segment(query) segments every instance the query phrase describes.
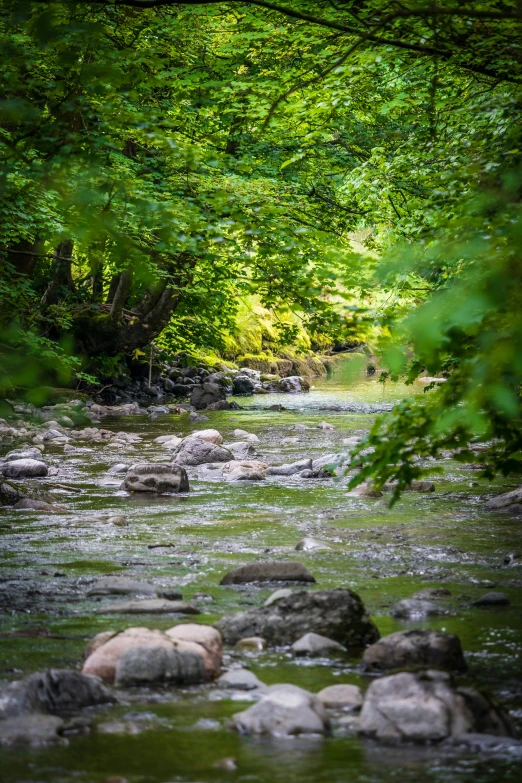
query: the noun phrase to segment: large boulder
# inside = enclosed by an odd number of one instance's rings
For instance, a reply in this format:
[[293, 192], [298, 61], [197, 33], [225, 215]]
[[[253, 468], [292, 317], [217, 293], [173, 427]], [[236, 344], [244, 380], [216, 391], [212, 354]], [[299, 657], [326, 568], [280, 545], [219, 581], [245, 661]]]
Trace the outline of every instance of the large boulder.
[[175, 646], [167, 647], [159, 645], [155, 646], [133, 647], [125, 650], [118, 659], [115, 672], [115, 684], [120, 685], [141, 685], [162, 682], [183, 685], [199, 684], [206, 679], [205, 667], [203, 658], [196, 649], [192, 649], [188, 646]]
[[314, 577], [302, 563], [296, 561], [280, 562], [277, 561], [273, 562], [266, 562], [250, 563], [244, 566], [234, 569], [226, 574], [220, 581], [220, 585], [226, 585], [250, 583], [255, 582], [269, 582], [290, 581], [307, 582], [312, 583], [316, 581]]
[[74, 671], [58, 669], [51, 669], [30, 675], [21, 680], [10, 683], [0, 694], [0, 719], [9, 718], [32, 713], [65, 713], [86, 707], [116, 702], [116, 700], [98, 677], [79, 673]]
[[130, 492], [174, 493], [189, 491], [189, 482], [185, 469], [177, 465], [165, 465], [153, 463], [142, 463], [132, 465], [125, 476], [121, 488]]
[[233, 379], [233, 394], [237, 396], [252, 396], [254, 389], [254, 384], [252, 380], [248, 377], [239, 375]]
[[459, 639], [456, 635], [440, 631], [424, 630], [412, 630], [403, 632], [397, 632], [384, 637], [366, 649], [363, 656], [363, 664], [366, 669], [381, 671], [414, 666], [437, 667], [458, 671], [465, 671], [467, 666]]
[[289, 376], [281, 379], [277, 384], [277, 391], [288, 393], [297, 393], [309, 391], [310, 385], [308, 381], [301, 376]]
[[428, 670], [420, 673], [403, 672], [378, 679], [371, 683], [365, 696], [360, 718], [360, 729], [363, 734], [386, 742], [431, 742], [470, 732], [481, 732], [502, 736], [512, 736], [512, 728], [508, 718], [485, 696], [472, 688], [454, 688], [449, 675], [445, 672]]
[[221, 446], [203, 439], [194, 434], [185, 438], [173, 451], [173, 456], [172, 460], [175, 465], [194, 466], [209, 463], [227, 462], [231, 460], [233, 456], [231, 452]]
[[307, 633], [312, 632], [325, 636], [338, 642], [347, 648], [361, 648], [379, 639], [379, 632], [369, 617], [359, 596], [347, 588], [316, 591], [300, 591], [281, 599], [267, 607], [255, 608], [224, 617], [214, 625], [220, 631], [225, 642], [233, 644], [245, 637], [263, 637], [270, 645], [290, 645]]
[[277, 736], [290, 736], [302, 734], [326, 734], [329, 730], [329, 724], [325, 708], [319, 699], [313, 694], [293, 685], [277, 685], [268, 688], [266, 694], [255, 704], [246, 710], [235, 714], [232, 719], [232, 726], [242, 734], [269, 734]]
[[[92, 645], [92, 652], [86, 659], [82, 670], [84, 674], [94, 674], [109, 682], [128, 682], [137, 683], [141, 676], [143, 682], [166, 681], [191, 684], [195, 682], [196, 673], [199, 672], [200, 682], [212, 679], [219, 673], [218, 656], [196, 640], [193, 631], [191, 639], [180, 639], [158, 630], [139, 627], [131, 627], [120, 633], [112, 634], [106, 639], [100, 639], [98, 644]], [[123, 655], [133, 650], [137, 651], [127, 655], [120, 669], [118, 669], [119, 662]], [[150, 647], [155, 651], [149, 655], [144, 651]], [[163, 648], [167, 654], [158, 653], [158, 648]], [[199, 656], [199, 661], [194, 660], [194, 656]]]
[[213, 677], [221, 668], [223, 655], [222, 642], [222, 638], [220, 632], [216, 629], [210, 626], [193, 623], [184, 623], [175, 626], [169, 629], [165, 632], [168, 637], [175, 642], [189, 642], [198, 644], [206, 651], [205, 663], [210, 677]]
[[2, 472], [5, 477], [15, 479], [25, 478], [46, 477], [48, 474], [47, 464], [39, 459], [24, 458], [22, 459], [17, 459], [7, 462], [2, 465]]
[[217, 383], [207, 382], [201, 386], [194, 388], [192, 391], [190, 399], [191, 405], [197, 410], [201, 410], [205, 408], [209, 405], [225, 399], [225, 392], [224, 387]]

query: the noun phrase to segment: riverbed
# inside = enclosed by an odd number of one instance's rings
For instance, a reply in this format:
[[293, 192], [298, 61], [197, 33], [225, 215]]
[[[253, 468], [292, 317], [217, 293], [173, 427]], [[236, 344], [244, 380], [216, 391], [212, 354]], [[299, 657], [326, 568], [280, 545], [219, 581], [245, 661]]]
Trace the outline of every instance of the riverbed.
[[[106, 473], [117, 462], [168, 461], [168, 453], [153, 439], [166, 434], [186, 435], [198, 429], [217, 428], [229, 442], [236, 427], [258, 435], [257, 452], [273, 465], [345, 450], [343, 439], [365, 433], [378, 413], [421, 389], [354, 376], [348, 363], [339, 363], [330, 379], [316, 382], [309, 394], [236, 398], [242, 410], [207, 412], [208, 420], [192, 423], [187, 415], [139, 416], [103, 419], [103, 428], [140, 434], [143, 441], [114, 450], [102, 443], [65, 453], [62, 447], [46, 449], [45, 455], [60, 472], [46, 482], [66, 511], [61, 514], [0, 510], [0, 677], [6, 682], [47, 667], [79, 669], [86, 641], [100, 631], [137, 625], [166, 629], [184, 618], [159, 616], [116, 616], [97, 613], [107, 599], [86, 597], [90, 585], [100, 575], [119, 574], [177, 588], [203, 612], [196, 621], [212, 623], [227, 613], [262, 604], [275, 588], [268, 586], [222, 587], [219, 579], [232, 568], [256, 560], [300, 560], [313, 572], [319, 588], [348, 587], [359, 593], [383, 635], [413, 627], [451, 631], [460, 637], [470, 669], [460, 681], [485, 688], [505, 707], [522, 730], [522, 559], [505, 565], [504, 557], [522, 550], [521, 520], [483, 509], [486, 499], [517, 484], [501, 479], [492, 482], [449, 458], [432, 464], [436, 493], [408, 493], [390, 510], [387, 497], [371, 499], [346, 494], [346, 479], [304, 479], [276, 476], [257, 482], [227, 482], [192, 479], [190, 493], [182, 496], [132, 497], [120, 490], [121, 477]], [[121, 778], [133, 783], [196, 783], [232, 780], [247, 783], [388, 783], [396, 780], [488, 783], [519, 780], [520, 760], [431, 747], [389, 748], [355, 737], [346, 714], [333, 715], [333, 737], [284, 740], [241, 737], [227, 726], [230, 716], [245, 707], [245, 697], [233, 698], [211, 686], [177, 689], [140, 689], [123, 691], [120, 705], [93, 711], [91, 732], [71, 737], [67, 746], [27, 750], [0, 750], [1, 779], [7, 783], [92, 783]], [[365, 689], [371, 679], [361, 672], [359, 658], [294, 659], [287, 651], [240, 652], [228, 649], [227, 664], [244, 663], [266, 684], [289, 682], [316, 692], [329, 684], [352, 683]], [[427, 586], [450, 589], [449, 615], [414, 623], [393, 619], [389, 613], [396, 602]], [[492, 587], [509, 595], [511, 606], [479, 609], [472, 603]], [[328, 543], [330, 550], [297, 553], [295, 546], [306, 535]], [[123, 527], [104, 523], [102, 516], [122, 513], [129, 523]], [[214, 764], [227, 757], [235, 759], [234, 771]], [[298, 436], [301, 442], [281, 446], [283, 438]], [[334, 425], [334, 430], [317, 429], [322, 420]], [[295, 424], [309, 425], [310, 429], [295, 431]], [[286, 410], [269, 410], [278, 403]]]

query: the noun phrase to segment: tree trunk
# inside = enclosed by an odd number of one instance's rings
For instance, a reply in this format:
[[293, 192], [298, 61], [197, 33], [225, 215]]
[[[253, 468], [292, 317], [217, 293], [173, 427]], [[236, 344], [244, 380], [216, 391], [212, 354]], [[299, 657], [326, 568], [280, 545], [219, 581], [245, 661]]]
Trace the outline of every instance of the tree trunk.
[[117, 287], [112, 300], [110, 314], [111, 320], [116, 323], [120, 322], [123, 311], [130, 289], [132, 282], [132, 268], [129, 267], [121, 273]]
[[59, 300], [61, 288], [66, 287], [70, 290], [74, 290], [74, 283], [72, 277], [71, 266], [73, 246], [73, 241], [69, 239], [62, 242], [56, 250], [51, 279], [43, 295], [40, 303], [42, 309], [45, 309]]

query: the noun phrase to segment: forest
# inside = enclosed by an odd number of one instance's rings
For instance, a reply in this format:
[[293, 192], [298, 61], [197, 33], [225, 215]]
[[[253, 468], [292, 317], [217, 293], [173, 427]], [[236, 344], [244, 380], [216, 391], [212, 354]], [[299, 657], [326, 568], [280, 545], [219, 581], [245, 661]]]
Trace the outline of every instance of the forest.
[[[387, 783], [398, 773], [407, 782], [515, 781], [522, 711], [520, 588], [522, 425], [522, 5], [518, 0], [471, 2], [408, 0], [0, 0], [0, 550], [0, 679], [0, 757], [11, 767], [6, 783], [71, 783], [159, 783], [226, 780]], [[334, 745], [312, 752], [241, 744], [241, 735], [330, 734]], [[378, 742], [397, 744], [436, 744], [434, 756], [386, 756]], [[217, 679], [230, 701], [185, 692]], [[144, 754], [148, 736], [156, 758], [130, 764], [131, 747]], [[193, 739], [175, 760], [167, 736], [180, 743], [189, 728]], [[39, 758], [8, 755], [23, 744], [38, 747]], [[200, 621], [173, 625], [172, 615], [202, 613]], [[440, 636], [401, 643], [391, 638], [415, 633]], [[94, 726], [79, 730], [86, 708], [96, 711]], [[249, 708], [239, 695], [269, 690]], [[298, 691], [272, 691], [284, 677]], [[464, 757], [447, 740], [463, 735]], [[90, 639], [81, 676], [80, 648]], [[186, 696], [168, 697], [173, 682]], [[138, 659], [129, 650], [156, 650]]]

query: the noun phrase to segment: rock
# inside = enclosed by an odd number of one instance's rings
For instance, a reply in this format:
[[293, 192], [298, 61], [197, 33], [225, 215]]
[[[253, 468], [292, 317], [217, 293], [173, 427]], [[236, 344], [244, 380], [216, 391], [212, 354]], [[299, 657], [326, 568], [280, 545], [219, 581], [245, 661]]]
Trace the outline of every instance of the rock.
[[0, 506], [5, 506], [12, 505], [25, 498], [25, 494], [20, 487], [14, 485], [9, 482], [0, 480]]
[[374, 489], [371, 485], [366, 482], [364, 482], [359, 485], [350, 491], [348, 494], [358, 496], [369, 498], [377, 498], [382, 497], [382, 492]]
[[16, 460], [27, 459], [36, 460], [41, 462], [45, 462], [44, 458], [41, 451], [36, 448], [27, 448], [23, 449], [16, 449], [9, 452], [4, 458], [6, 462], [11, 462]]
[[218, 769], [221, 769], [229, 772], [234, 771], [238, 769], [237, 763], [235, 759], [231, 757], [228, 757], [217, 760], [219, 761], [214, 762], [212, 766]]
[[51, 669], [33, 674], [21, 680], [10, 683], [0, 694], [0, 719], [15, 717], [32, 713], [64, 713], [95, 705], [113, 703], [117, 701], [97, 676], [89, 676], [65, 669]]
[[125, 602], [120, 602], [105, 606], [97, 610], [96, 614], [170, 614], [174, 613], [199, 615], [201, 613], [197, 608], [185, 601], [174, 601], [166, 599], [154, 598]]
[[394, 608], [391, 613], [393, 617], [414, 620], [424, 619], [431, 616], [447, 615], [449, 611], [439, 604], [426, 600], [411, 598], [400, 601]]
[[124, 651], [119, 658], [116, 666], [115, 681], [116, 685], [124, 685], [143, 684], [157, 682], [168, 682], [186, 685], [197, 684], [205, 681], [206, 675], [203, 657], [194, 650], [184, 646], [176, 646], [172, 644], [170, 648], [161, 645], [149, 647], [133, 647]]
[[443, 672], [430, 670], [420, 673], [403, 672], [376, 680], [371, 683], [365, 696], [360, 718], [361, 733], [379, 740], [390, 742], [410, 741], [420, 743], [438, 741], [468, 732], [483, 732], [508, 736], [512, 731], [507, 718], [483, 695], [471, 688], [454, 689], [450, 676]]
[[85, 660], [100, 647], [108, 641], [118, 634], [118, 631], [108, 630], [97, 634], [88, 642], [84, 650], [84, 660]]
[[[200, 671], [201, 682], [213, 677], [215, 672], [212, 668], [212, 660], [204, 647], [194, 642], [176, 641], [161, 631], [138, 627], [128, 629], [113, 636], [96, 648], [86, 660], [82, 670], [84, 674], [94, 674], [111, 683], [117, 677], [119, 682], [128, 681], [137, 682], [139, 677], [143, 676], [145, 682], [151, 682], [153, 676], [163, 680], [179, 680], [184, 682], [188, 678], [192, 684], [195, 671]], [[177, 651], [180, 655], [176, 656], [168, 655], [161, 658], [157, 652], [152, 654], [150, 672], [145, 668], [148, 660], [140, 651], [148, 648], [163, 648], [169, 653]], [[130, 650], [138, 651], [126, 659], [122, 668], [117, 673], [117, 667], [122, 656]], [[194, 656], [200, 656], [200, 661], [194, 661]], [[180, 660], [186, 654], [187, 661]]]
[[258, 689], [263, 689], [266, 687], [264, 683], [260, 681], [254, 673], [246, 669], [235, 669], [225, 673], [219, 677], [216, 683], [218, 687], [225, 689], [242, 690], [246, 691]]
[[363, 664], [367, 670], [383, 670], [415, 666], [431, 666], [464, 672], [467, 668], [459, 638], [455, 635], [441, 631], [423, 630], [413, 630], [402, 632], [397, 632], [384, 637], [366, 649], [363, 655]]
[[123, 462], [117, 462], [116, 465], [112, 465], [107, 472], [111, 475], [117, 475], [121, 473], [126, 473], [130, 467]]
[[127, 518], [123, 515], [112, 515], [107, 518], [107, 523], [114, 525], [118, 527], [123, 527], [129, 525]]
[[14, 509], [30, 510], [51, 513], [59, 513], [67, 511], [66, 507], [60, 504], [51, 504], [44, 501], [31, 499], [27, 498], [23, 498], [14, 504]]
[[250, 470], [242, 466], [238, 466], [238, 467], [229, 472], [224, 475], [225, 480], [232, 482], [235, 481], [260, 481], [265, 479], [264, 473], [259, 471]]
[[[421, 492], [435, 492], [435, 485], [433, 482], [426, 480], [413, 480], [408, 486], [404, 488], [404, 491]], [[389, 492], [394, 491], [396, 486], [396, 482], [386, 482], [382, 488], [384, 492]]]
[[197, 437], [210, 443], [217, 445], [222, 445], [224, 440], [222, 436], [217, 430], [213, 429], [205, 429], [192, 433], [191, 437]]
[[191, 466], [195, 466], [207, 463], [220, 462], [226, 462], [230, 461], [233, 455], [230, 451], [220, 446], [200, 438], [194, 435], [191, 435], [183, 440], [173, 452], [173, 463], [177, 465]]
[[497, 496], [491, 499], [485, 503], [485, 508], [489, 510], [506, 509], [512, 506], [517, 506], [522, 504], [522, 486], [514, 490]]
[[504, 593], [500, 592], [488, 592], [472, 603], [474, 606], [483, 607], [487, 607], [506, 606], [510, 605], [510, 600], [508, 596]]
[[163, 448], [167, 450], [172, 451], [176, 449], [182, 441], [182, 438], [177, 437], [173, 437], [168, 440], [162, 443]]
[[319, 429], [326, 430], [336, 430], [335, 426], [325, 421], [322, 421], [318, 427]]
[[293, 594], [293, 590], [289, 588], [282, 588], [277, 590], [268, 597], [264, 603], [264, 606], [267, 607], [280, 600], [283, 598], [287, 598]]
[[297, 393], [309, 391], [310, 385], [307, 380], [300, 376], [289, 376], [281, 379], [276, 385], [276, 390], [285, 393]]
[[267, 475], [279, 475], [286, 476], [293, 475], [307, 469], [312, 470], [312, 459], [305, 459], [293, 463], [270, 467], [266, 470]]
[[411, 596], [412, 599], [431, 600], [438, 600], [451, 597], [451, 591], [446, 588], [424, 588]]
[[43, 434], [43, 438], [44, 442], [56, 440], [64, 440], [68, 438], [60, 431], [56, 429], [50, 428]]
[[253, 394], [254, 388], [254, 384], [250, 378], [240, 376], [236, 376], [233, 380], [233, 394], [237, 396], [249, 396]]
[[224, 448], [231, 452], [235, 460], [247, 460], [258, 455], [257, 454], [255, 447], [251, 441], [239, 441], [231, 444], [224, 444], [223, 448]]
[[319, 699], [312, 694], [298, 687], [289, 685], [268, 687], [267, 693], [255, 704], [246, 710], [234, 715], [232, 719], [232, 726], [242, 734], [270, 734], [278, 736], [290, 736], [302, 734], [326, 734], [329, 730], [328, 719], [324, 708]]
[[109, 576], [98, 579], [88, 592], [88, 596], [105, 595], [132, 595], [137, 596], [141, 595], [156, 596], [173, 600], [178, 600], [182, 599], [182, 593], [178, 590], [174, 588], [161, 588], [156, 586], [150, 582], [136, 580], [123, 576]]
[[265, 649], [267, 645], [266, 640], [261, 637], [245, 637], [245, 638], [238, 640], [236, 644], [236, 648], [241, 649], [255, 651], [261, 651]]
[[302, 442], [302, 439], [298, 437], [286, 437], [281, 440], [281, 446], [292, 445], [297, 444]]
[[225, 399], [225, 392], [224, 387], [217, 383], [207, 382], [200, 387], [197, 387], [192, 390], [190, 401], [191, 405], [197, 410], [205, 409], [208, 405], [213, 404]]
[[233, 433], [233, 436], [241, 441], [258, 442], [260, 441], [257, 435], [249, 433], [244, 430], [236, 428]]
[[36, 714], [0, 721], [0, 745], [10, 747], [25, 746], [37, 748], [51, 744], [67, 744], [67, 740], [60, 735], [65, 722], [57, 716]]
[[342, 443], [343, 445], [354, 446], [358, 444], [361, 440], [361, 438], [357, 436], [353, 436], [342, 439]]
[[353, 711], [360, 709], [363, 703], [363, 692], [359, 687], [349, 684], [336, 684], [323, 689], [317, 694], [317, 698], [328, 708], [341, 708]]
[[314, 577], [302, 563], [295, 561], [289, 561], [287, 562], [269, 562], [251, 563], [228, 572], [220, 581], [220, 585], [241, 584], [255, 582], [290, 581], [308, 582], [312, 583], [316, 581]]
[[227, 400], [220, 400], [216, 402], [207, 405], [206, 410], [209, 411], [232, 410], [237, 410], [241, 409], [239, 405], [234, 402], [230, 402]]
[[175, 626], [166, 631], [166, 635], [176, 643], [181, 642], [197, 643], [205, 652], [205, 663], [210, 679], [221, 669], [223, 653], [222, 646], [222, 638], [220, 632], [210, 626], [193, 623], [183, 623]]
[[310, 537], [305, 537], [296, 545], [295, 549], [298, 551], [312, 551], [327, 550], [331, 550], [331, 547], [326, 543]]
[[171, 435], [163, 435], [156, 438], [152, 441], [155, 443], [163, 444], [168, 442], [172, 440], [180, 440], [182, 439], [173, 434], [169, 434]]
[[121, 486], [122, 489], [133, 492], [176, 493], [189, 491], [189, 484], [187, 474], [183, 467], [175, 464], [171, 465], [164, 465], [153, 463], [143, 463], [133, 465], [130, 467]]
[[335, 641], [316, 633], [310, 632], [305, 634], [292, 645], [291, 650], [295, 656], [309, 656], [326, 654], [330, 652], [346, 652], [346, 648], [342, 645]]
[[48, 468], [46, 464], [40, 460], [32, 459], [18, 459], [2, 464], [2, 473], [7, 478], [12, 478], [16, 479], [25, 478], [44, 477], [48, 475]]
[[233, 644], [243, 637], [259, 636], [267, 640], [270, 645], [290, 645], [309, 631], [320, 634], [336, 641], [348, 648], [359, 648], [376, 641], [379, 637], [379, 632], [367, 614], [364, 606], [358, 595], [348, 589], [335, 589], [318, 591], [299, 591], [267, 607], [254, 608], [221, 618], [215, 625], [221, 632], [225, 642]]

